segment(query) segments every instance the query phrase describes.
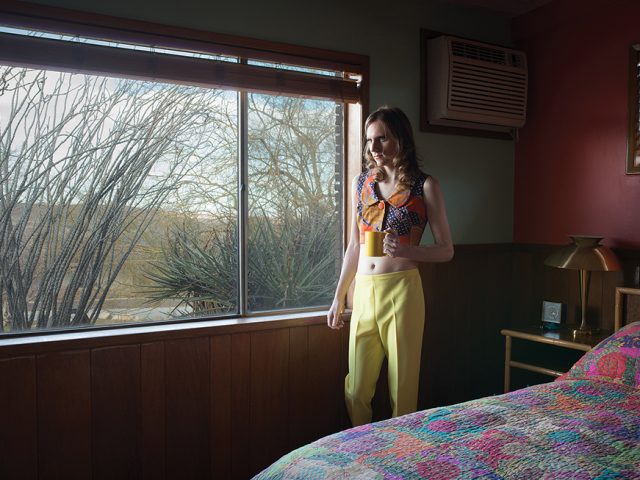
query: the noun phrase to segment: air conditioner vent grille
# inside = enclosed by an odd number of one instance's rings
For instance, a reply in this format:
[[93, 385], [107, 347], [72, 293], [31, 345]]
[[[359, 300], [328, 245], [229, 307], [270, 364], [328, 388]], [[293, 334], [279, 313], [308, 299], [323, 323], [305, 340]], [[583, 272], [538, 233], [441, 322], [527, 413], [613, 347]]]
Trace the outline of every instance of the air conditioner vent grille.
[[451, 67], [451, 76], [449, 100], [449, 108], [461, 111], [476, 112], [483, 112], [490, 111], [503, 116], [523, 117], [526, 109], [526, 100], [527, 78], [525, 72], [511, 72], [497, 71], [490, 66], [470, 65], [453, 60]]
[[524, 52], [489, 44], [444, 35], [429, 40], [427, 48], [427, 90], [426, 117], [429, 124], [453, 126], [457, 124], [480, 129], [503, 131], [521, 127], [525, 124], [527, 101], [528, 79], [526, 56]]
[[491, 63], [499, 65], [511, 66], [521, 68], [524, 66], [524, 56], [507, 50], [461, 41], [451, 41], [451, 49], [453, 57], [459, 57], [473, 60], [477, 60]]

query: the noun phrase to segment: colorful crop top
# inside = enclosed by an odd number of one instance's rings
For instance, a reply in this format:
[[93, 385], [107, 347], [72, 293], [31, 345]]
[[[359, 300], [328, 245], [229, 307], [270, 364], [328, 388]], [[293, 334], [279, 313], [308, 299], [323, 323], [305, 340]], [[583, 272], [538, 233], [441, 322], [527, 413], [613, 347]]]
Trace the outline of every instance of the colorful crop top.
[[358, 176], [356, 193], [357, 207], [357, 220], [360, 236], [360, 243], [364, 243], [364, 232], [373, 230], [377, 231], [392, 230], [398, 235], [401, 244], [418, 245], [420, 241], [428, 220], [426, 210], [423, 193], [423, 185], [428, 176], [422, 173], [409, 189], [402, 185], [398, 185], [388, 199], [383, 199], [380, 194], [378, 186], [371, 171], [365, 171]]

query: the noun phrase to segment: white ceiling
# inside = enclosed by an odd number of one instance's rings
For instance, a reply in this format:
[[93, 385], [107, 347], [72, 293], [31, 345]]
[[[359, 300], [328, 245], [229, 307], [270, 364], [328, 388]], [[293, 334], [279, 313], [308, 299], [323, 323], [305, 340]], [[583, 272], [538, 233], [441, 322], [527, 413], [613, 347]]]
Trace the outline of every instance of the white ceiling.
[[467, 6], [487, 9], [507, 14], [511, 16], [517, 16], [530, 11], [544, 4], [548, 3], [553, 0], [439, 0], [445, 3], [457, 4]]

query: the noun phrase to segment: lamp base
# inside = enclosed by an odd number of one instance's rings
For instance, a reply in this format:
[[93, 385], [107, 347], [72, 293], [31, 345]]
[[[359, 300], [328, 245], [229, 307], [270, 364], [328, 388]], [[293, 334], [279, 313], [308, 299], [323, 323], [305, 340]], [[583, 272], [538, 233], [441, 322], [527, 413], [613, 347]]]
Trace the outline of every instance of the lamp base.
[[594, 334], [596, 334], [600, 332], [600, 328], [596, 327], [583, 326], [576, 328], [572, 329], [573, 336], [576, 337], [581, 337], [590, 336]]

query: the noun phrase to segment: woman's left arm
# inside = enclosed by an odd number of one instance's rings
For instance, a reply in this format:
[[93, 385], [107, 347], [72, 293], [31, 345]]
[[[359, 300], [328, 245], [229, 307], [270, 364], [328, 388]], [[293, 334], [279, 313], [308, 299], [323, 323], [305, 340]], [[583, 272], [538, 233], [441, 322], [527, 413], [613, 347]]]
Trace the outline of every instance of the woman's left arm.
[[423, 187], [423, 196], [425, 203], [427, 216], [432, 234], [434, 239], [434, 244], [413, 246], [409, 245], [401, 245], [389, 237], [390, 243], [396, 243], [386, 250], [390, 256], [397, 257], [404, 257], [417, 262], [446, 262], [452, 259], [454, 252], [444, 199], [439, 183], [434, 177], [430, 176], [425, 181]]

